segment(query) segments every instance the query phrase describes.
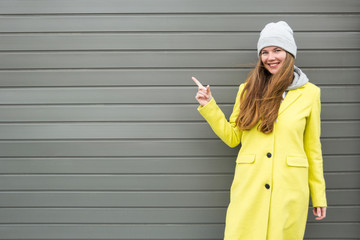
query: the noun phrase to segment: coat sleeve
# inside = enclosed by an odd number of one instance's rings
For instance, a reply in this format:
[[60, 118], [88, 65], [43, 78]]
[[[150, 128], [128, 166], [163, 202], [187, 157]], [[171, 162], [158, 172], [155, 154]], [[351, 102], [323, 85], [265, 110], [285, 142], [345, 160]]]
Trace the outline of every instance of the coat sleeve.
[[204, 106], [199, 106], [198, 110], [203, 117], [208, 122], [212, 129], [219, 138], [230, 147], [235, 147], [240, 144], [241, 137], [242, 133], [236, 125], [236, 120], [239, 113], [240, 103], [240, 95], [242, 90], [244, 86], [242, 83], [239, 88], [233, 110], [228, 122], [224, 114], [218, 106], [214, 98], [211, 99], [209, 103]]
[[304, 146], [306, 154], [308, 159], [309, 165], [309, 185], [312, 202], [313, 207], [326, 207], [327, 205], [325, 189], [325, 182], [323, 174], [323, 162], [321, 146], [320, 137], [321, 131], [320, 114], [321, 110], [320, 93], [320, 88], [316, 88], [315, 98], [313, 104], [310, 114], [307, 119], [305, 131], [304, 136]]

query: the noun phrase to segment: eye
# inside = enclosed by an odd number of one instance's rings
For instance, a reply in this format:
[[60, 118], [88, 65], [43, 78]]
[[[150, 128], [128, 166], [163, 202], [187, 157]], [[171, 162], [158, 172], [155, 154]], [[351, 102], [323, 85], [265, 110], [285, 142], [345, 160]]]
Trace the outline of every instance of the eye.
[[264, 51], [260, 53], [263, 55], [265, 55], [269, 53], [265, 51]]
[[279, 49], [276, 49], [275, 52], [281, 52], [283, 50]]

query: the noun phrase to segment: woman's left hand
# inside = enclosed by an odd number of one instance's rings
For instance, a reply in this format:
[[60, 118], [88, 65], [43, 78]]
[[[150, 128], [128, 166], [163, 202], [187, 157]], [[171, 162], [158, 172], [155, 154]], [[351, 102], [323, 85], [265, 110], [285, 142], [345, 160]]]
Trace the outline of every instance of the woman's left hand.
[[325, 218], [326, 217], [326, 213], [327, 207], [314, 207], [313, 210], [314, 217], [315, 215], [316, 217], [315, 219], [317, 220], [321, 220]]

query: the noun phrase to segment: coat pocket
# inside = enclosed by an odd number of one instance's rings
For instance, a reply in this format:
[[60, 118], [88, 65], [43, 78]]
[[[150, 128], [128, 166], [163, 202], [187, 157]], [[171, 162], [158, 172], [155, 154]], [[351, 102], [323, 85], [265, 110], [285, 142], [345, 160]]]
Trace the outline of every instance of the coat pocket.
[[288, 156], [287, 158], [287, 162], [288, 166], [297, 167], [305, 167], [305, 168], [309, 166], [307, 159], [308, 158], [300, 157], [294, 157]]
[[249, 164], [254, 162], [255, 160], [255, 155], [253, 154], [239, 154], [236, 160], [236, 163], [239, 164], [243, 164], [245, 163]]

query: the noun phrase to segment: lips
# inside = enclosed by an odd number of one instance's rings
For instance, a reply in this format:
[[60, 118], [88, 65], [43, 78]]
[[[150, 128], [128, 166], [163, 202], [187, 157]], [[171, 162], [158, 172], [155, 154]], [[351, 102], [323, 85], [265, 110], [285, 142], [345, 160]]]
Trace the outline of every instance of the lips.
[[272, 63], [267, 65], [271, 67], [269, 68], [275, 68], [281, 63]]

